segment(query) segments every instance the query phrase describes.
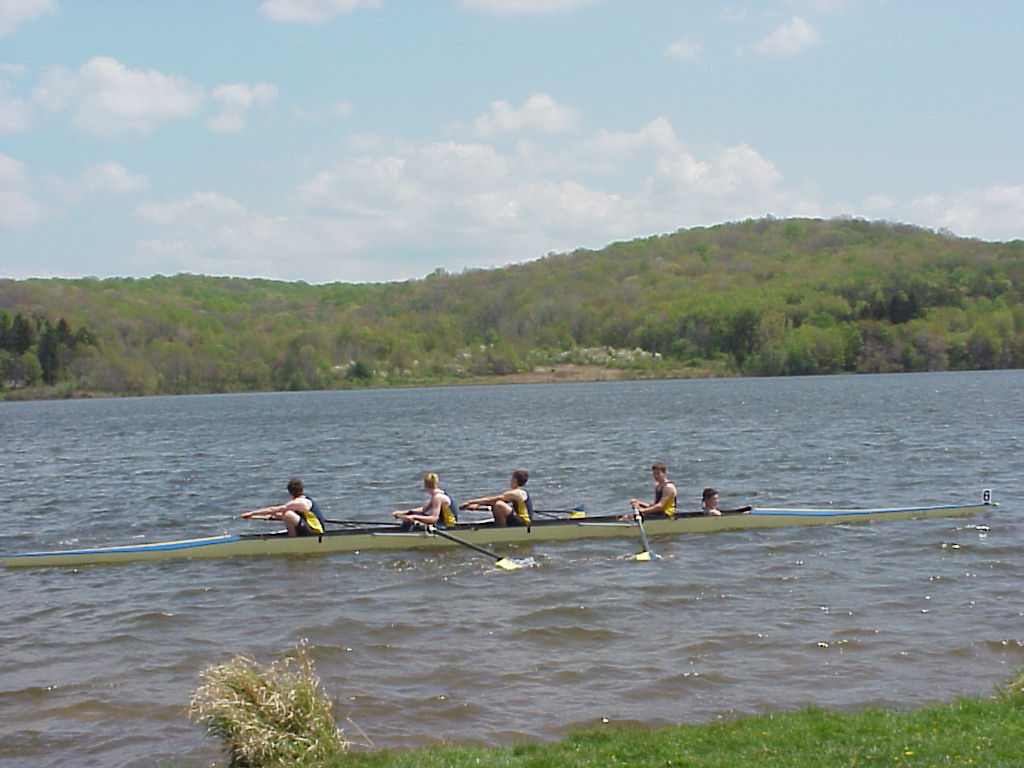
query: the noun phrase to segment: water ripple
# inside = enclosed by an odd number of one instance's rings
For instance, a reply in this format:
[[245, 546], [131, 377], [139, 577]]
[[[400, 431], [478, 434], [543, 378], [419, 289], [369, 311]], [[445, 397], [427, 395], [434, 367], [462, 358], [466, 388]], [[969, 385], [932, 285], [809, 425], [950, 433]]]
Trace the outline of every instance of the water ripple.
[[[8, 509], [19, 509], [0, 532], [0, 549], [14, 551], [163, 539], [261, 527], [236, 519], [239, 511], [281, 500], [286, 478], [299, 473], [334, 516], [379, 519], [418, 500], [418, 477], [434, 469], [459, 499], [502, 488], [512, 467], [527, 466], [536, 500], [543, 507], [620, 511], [627, 498], [650, 495], [649, 464], [666, 460], [687, 504], [695, 503], [703, 486], [719, 487], [726, 503], [792, 506], [927, 504], [973, 499], [985, 481], [1004, 505], [974, 518], [653, 538], [658, 562], [636, 563], [637, 538], [507, 547], [502, 555], [533, 559], [537, 566], [508, 573], [465, 549], [121, 566], [0, 573], [4, 623], [0, 628], [0, 742], [11, 765], [149, 766], [162, 761], [184, 766], [209, 765], [219, 749], [182, 715], [202, 668], [242, 652], [268, 663], [308, 636], [317, 668], [355, 739], [385, 748], [449, 741], [499, 745], [553, 739], [580, 725], [692, 722], [814, 705], [846, 710], [874, 706], [906, 708], [962, 696], [986, 695], [1024, 662], [1021, 490], [1005, 485], [1024, 471], [1019, 424], [1005, 415], [1024, 412], [1024, 372], [411, 390], [0, 404]], [[480, 435], [507, 434], [507, 413], [522, 413], [524, 438], [482, 442]], [[445, 424], [450, 438], [436, 444], [418, 439], [427, 424]], [[652, 429], [651, 403], [670, 415], [670, 430]], [[299, 422], [303, 434], [278, 443]]]

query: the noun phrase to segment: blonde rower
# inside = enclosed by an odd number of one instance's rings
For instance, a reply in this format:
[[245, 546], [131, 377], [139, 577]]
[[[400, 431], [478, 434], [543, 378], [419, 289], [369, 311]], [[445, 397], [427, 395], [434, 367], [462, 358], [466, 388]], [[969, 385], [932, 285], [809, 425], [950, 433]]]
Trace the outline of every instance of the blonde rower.
[[421, 507], [405, 510], [397, 510], [392, 513], [394, 517], [408, 522], [408, 527], [413, 527], [412, 523], [417, 522], [426, 525], [434, 525], [443, 528], [456, 525], [457, 519], [451, 497], [444, 490], [439, 487], [439, 479], [437, 473], [426, 473], [423, 478], [423, 488], [430, 496], [429, 500]]

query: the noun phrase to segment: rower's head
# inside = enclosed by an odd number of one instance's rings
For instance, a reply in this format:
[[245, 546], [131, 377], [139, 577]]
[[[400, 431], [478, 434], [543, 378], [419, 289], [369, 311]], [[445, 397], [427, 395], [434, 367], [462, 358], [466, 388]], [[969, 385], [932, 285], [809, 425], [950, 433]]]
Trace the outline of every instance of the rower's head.
[[665, 464], [661, 462], [654, 462], [651, 468], [653, 478], [658, 482], [663, 482], [667, 476], [667, 472]]
[[719, 502], [719, 492], [713, 488], [705, 488], [702, 493], [702, 500], [704, 508], [709, 509], [717, 509]]
[[528, 472], [524, 470], [517, 470], [512, 473], [511, 480], [515, 487], [522, 487], [528, 482], [529, 476]]
[[287, 489], [293, 498], [304, 494], [304, 486], [302, 482], [299, 478], [292, 478], [287, 485]]
[[431, 491], [437, 488], [439, 484], [439, 476], [435, 473], [428, 473], [423, 476], [423, 488], [428, 491]]

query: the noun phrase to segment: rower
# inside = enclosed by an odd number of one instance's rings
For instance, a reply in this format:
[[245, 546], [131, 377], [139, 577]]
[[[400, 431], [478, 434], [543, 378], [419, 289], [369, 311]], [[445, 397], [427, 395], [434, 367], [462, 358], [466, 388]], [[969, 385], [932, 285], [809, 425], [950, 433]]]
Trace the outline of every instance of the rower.
[[629, 504], [645, 517], [666, 517], [671, 518], [675, 517], [676, 507], [677, 490], [674, 483], [668, 480], [666, 466], [661, 462], [655, 462], [651, 468], [652, 476], [655, 482], [654, 499], [653, 503], [648, 504], [637, 499], [632, 499]]
[[499, 527], [519, 525], [525, 526], [529, 529], [532, 523], [533, 505], [529, 494], [524, 488], [529, 478], [528, 472], [520, 469], [513, 472], [509, 482], [509, 489], [498, 494], [477, 498], [460, 505], [459, 509], [468, 510], [489, 509], [493, 516], [495, 526]]
[[292, 478], [287, 485], [288, 492], [291, 496], [291, 500], [285, 504], [270, 506], [243, 513], [241, 517], [249, 519], [281, 520], [285, 525], [289, 536], [322, 536], [324, 532], [324, 521], [318, 505], [315, 500], [305, 494], [303, 482], [298, 478]]
[[723, 514], [719, 508], [720, 501], [719, 492], [713, 488], [705, 488], [702, 493], [702, 511], [704, 515], [713, 516], [719, 516]]
[[418, 523], [425, 526], [430, 525], [440, 528], [454, 527], [457, 523], [457, 516], [454, 510], [455, 506], [449, 494], [439, 487], [439, 479], [437, 473], [426, 473], [423, 478], [423, 490], [429, 494], [430, 498], [425, 504], [417, 508], [393, 511], [393, 516], [403, 521], [403, 530], [411, 530]]

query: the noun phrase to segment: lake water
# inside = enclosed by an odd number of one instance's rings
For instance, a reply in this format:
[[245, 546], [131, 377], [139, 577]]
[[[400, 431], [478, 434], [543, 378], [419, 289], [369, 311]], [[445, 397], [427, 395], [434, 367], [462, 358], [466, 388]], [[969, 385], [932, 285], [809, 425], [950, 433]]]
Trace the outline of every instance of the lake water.
[[206, 766], [220, 759], [219, 747], [183, 714], [203, 667], [244, 652], [267, 664], [308, 637], [317, 669], [356, 742], [398, 748], [450, 741], [499, 745], [557, 739], [572, 728], [597, 724], [698, 722], [812, 705], [849, 711], [871, 706], [909, 708], [963, 696], [986, 696], [1024, 663], [1024, 524], [1024, 371], [974, 373], [569, 384], [16, 403], [0, 403], [4, 552], [124, 543], [266, 528], [270, 524], [236, 519], [243, 510], [284, 500], [287, 479], [300, 475], [331, 517], [384, 518], [390, 510], [421, 502], [419, 478], [434, 470], [457, 499], [498, 491], [513, 468], [527, 468], [535, 501], [548, 509], [584, 504], [593, 512], [625, 512], [629, 497], [651, 497], [650, 463], [664, 460], [688, 508], [697, 508], [701, 487], [716, 486], [725, 506], [886, 506], [973, 502], [989, 487], [1002, 506], [976, 517], [668, 537], [651, 541], [663, 560], [644, 564], [622, 558], [639, 549], [632, 539], [542, 544], [502, 550], [512, 557], [533, 557], [536, 567], [506, 573], [468, 550], [133, 564], [108, 568], [0, 570], [0, 766]]

